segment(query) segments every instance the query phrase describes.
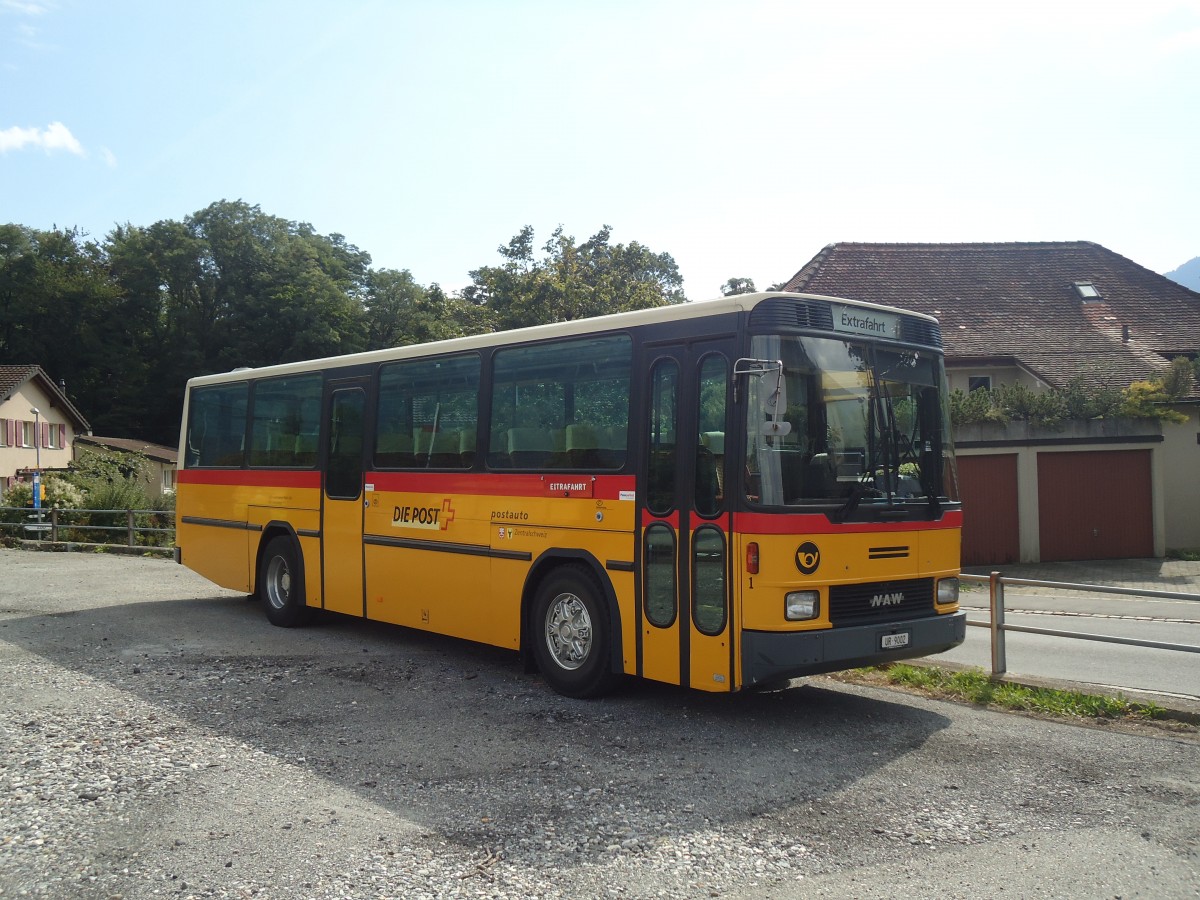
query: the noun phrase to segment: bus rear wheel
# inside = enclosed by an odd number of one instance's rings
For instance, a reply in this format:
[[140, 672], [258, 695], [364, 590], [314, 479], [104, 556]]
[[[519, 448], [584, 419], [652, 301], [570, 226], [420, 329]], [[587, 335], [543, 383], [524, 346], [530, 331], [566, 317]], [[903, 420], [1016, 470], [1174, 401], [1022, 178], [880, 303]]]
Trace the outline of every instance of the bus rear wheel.
[[267, 618], [274, 625], [281, 627], [296, 627], [304, 625], [310, 620], [312, 610], [306, 605], [303, 574], [299, 553], [293, 541], [286, 536], [277, 536], [267, 544], [261, 560], [258, 578], [258, 594], [264, 602]]
[[611, 668], [611, 623], [600, 589], [592, 575], [579, 568], [569, 567], [555, 571], [539, 585], [535, 600], [532, 636], [534, 656], [545, 679], [552, 688], [563, 695], [578, 698], [594, 697], [611, 690], [619, 677]]

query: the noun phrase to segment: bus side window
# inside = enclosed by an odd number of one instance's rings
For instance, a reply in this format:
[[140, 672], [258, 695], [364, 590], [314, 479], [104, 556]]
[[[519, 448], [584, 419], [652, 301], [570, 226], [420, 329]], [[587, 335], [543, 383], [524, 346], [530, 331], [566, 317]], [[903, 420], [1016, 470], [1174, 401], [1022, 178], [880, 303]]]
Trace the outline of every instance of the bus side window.
[[319, 429], [320, 399], [323, 384], [321, 375], [314, 374], [267, 379], [254, 383], [249, 465], [253, 467], [313, 467], [316, 463], [316, 437]]
[[726, 403], [728, 387], [728, 367], [724, 356], [710, 355], [704, 358], [700, 369], [698, 418], [701, 432], [697, 445], [695, 509], [701, 516], [716, 516], [724, 507], [723, 479], [724, 457], [724, 433], [726, 426]]
[[649, 434], [650, 443], [647, 504], [652, 513], [663, 516], [675, 507], [677, 462], [676, 455], [679, 367], [673, 359], [662, 359], [654, 365], [650, 380], [651, 388]]
[[189, 406], [188, 453], [185, 465], [189, 467], [234, 467], [242, 465], [249, 391], [249, 383], [196, 388], [192, 393]]
[[627, 428], [632, 365], [632, 344], [627, 335], [609, 335], [586, 339], [573, 339], [506, 348], [496, 353], [489, 420], [491, 428], [487, 459], [489, 468], [544, 469], [616, 469], [625, 465], [624, 441]]
[[481, 362], [477, 353], [448, 357], [423, 358], [386, 365], [381, 369], [378, 396], [378, 426], [374, 450], [374, 465], [383, 468], [426, 468], [449, 469], [469, 468], [474, 462], [474, 430], [478, 419], [479, 385]]

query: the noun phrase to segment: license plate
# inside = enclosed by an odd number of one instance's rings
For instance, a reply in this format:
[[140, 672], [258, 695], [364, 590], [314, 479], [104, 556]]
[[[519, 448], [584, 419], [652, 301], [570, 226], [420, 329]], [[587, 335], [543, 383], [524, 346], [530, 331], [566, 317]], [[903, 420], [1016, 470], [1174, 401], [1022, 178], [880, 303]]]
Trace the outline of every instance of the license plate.
[[881, 635], [881, 649], [885, 650], [896, 649], [908, 646], [910, 642], [910, 632], [903, 632], [899, 633]]

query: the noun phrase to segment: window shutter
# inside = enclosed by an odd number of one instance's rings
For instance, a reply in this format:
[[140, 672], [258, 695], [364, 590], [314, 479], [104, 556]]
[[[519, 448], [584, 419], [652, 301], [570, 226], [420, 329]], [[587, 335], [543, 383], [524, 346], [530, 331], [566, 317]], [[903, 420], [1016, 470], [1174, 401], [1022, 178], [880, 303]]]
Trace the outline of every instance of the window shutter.
[[50, 423], [44, 422], [41, 425], [41, 446], [44, 448], [48, 448], [51, 446], [50, 441]]

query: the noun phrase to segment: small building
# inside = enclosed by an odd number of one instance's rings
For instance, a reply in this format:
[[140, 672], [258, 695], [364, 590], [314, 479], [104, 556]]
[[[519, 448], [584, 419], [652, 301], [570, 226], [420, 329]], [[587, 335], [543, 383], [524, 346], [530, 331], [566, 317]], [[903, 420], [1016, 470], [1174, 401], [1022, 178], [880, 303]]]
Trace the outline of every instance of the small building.
[[77, 436], [90, 434], [90, 425], [67, 397], [62, 386], [56, 384], [39, 365], [0, 365], [0, 493], [18, 480], [28, 480], [35, 471], [66, 470], [73, 457], [73, 446]]
[[147, 486], [151, 493], [165, 494], [174, 492], [178, 450], [174, 448], [134, 439], [86, 435], [78, 437], [75, 442], [75, 457], [77, 458], [80, 450], [85, 448], [107, 453], [136, 453], [146, 458], [151, 466]]
[[[1163, 375], [1175, 356], [1195, 360], [1200, 343], [1200, 295], [1097, 244], [1083, 242], [928, 244], [837, 243], [825, 247], [787, 282], [786, 289], [873, 301], [929, 314], [940, 320], [950, 386], [963, 392], [1020, 383], [1033, 390], [1065, 387], [1075, 378], [1118, 390]], [[1167, 548], [1200, 548], [1200, 396], [1194, 392], [1174, 407], [1188, 417], [1184, 425], [1138, 420], [1085, 421], [1058, 429], [1038, 429], [1019, 423], [963, 429], [955, 435], [964, 508], [963, 559], [966, 565], [1164, 555]]]

